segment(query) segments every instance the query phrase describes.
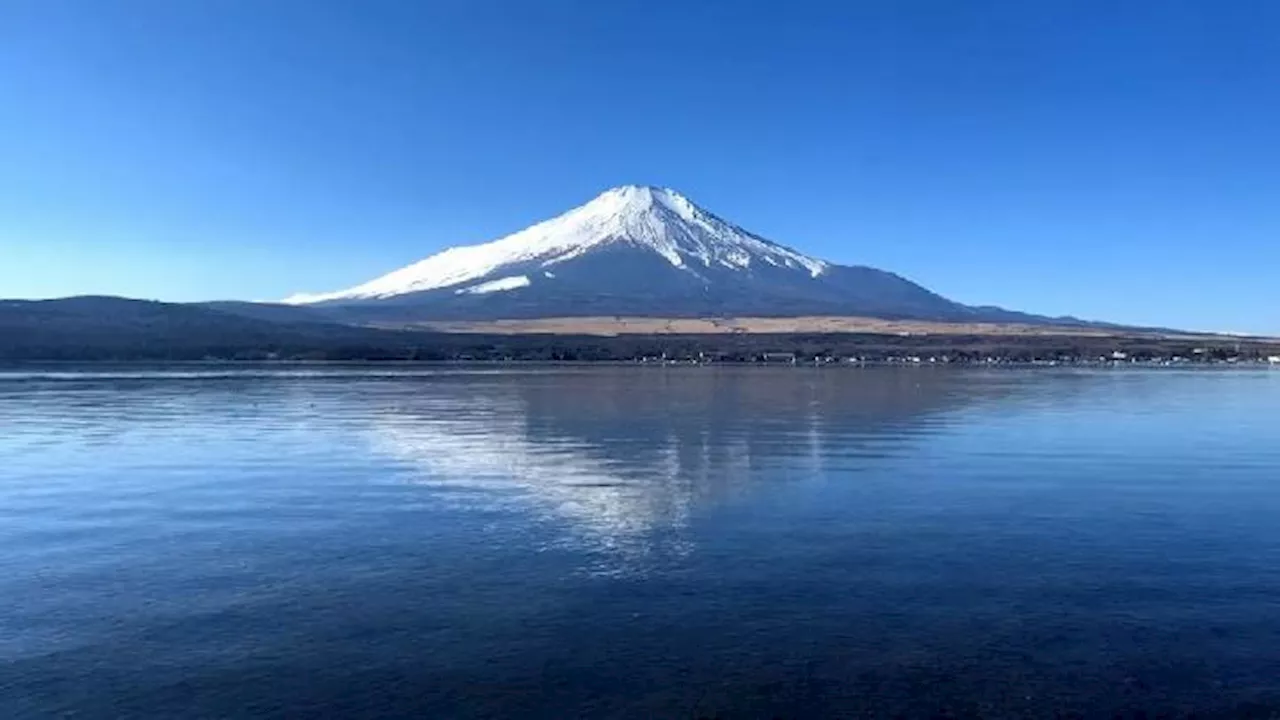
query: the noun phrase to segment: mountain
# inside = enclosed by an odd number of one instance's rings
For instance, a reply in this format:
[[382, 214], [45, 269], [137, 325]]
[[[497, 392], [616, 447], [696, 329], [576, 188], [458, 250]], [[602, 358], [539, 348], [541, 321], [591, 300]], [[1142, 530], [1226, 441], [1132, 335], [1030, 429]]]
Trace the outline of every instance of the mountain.
[[366, 321], [526, 318], [616, 315], [673, 317], [834, 315], [961, 322], [1052, 322], [1044, 318], [987, 307], [977, 308], [951, 301], [893, 273], [869, 267], [840, 265], [819, 259], [754, 234], [706, 210], [673, 190], [642, 186], [625, 186], [608, 190], [583, 206], [490, 243], [452, 248], [343, 292], [292, 295], [284, 304], [311, 306]]
[[1100, 357], [1121, 348], [1135, 357], [1191, 356], [1195, 348], [1217, 348], [1203, 358], [1225, 358], [1245, 347], [1245, 357], [1280, 355], [1280, 345], [1268, 340], [1144, 332], [1062, 328], [958, 325], [950, 332], [942, 330], [920, 333], [827, 329], [722, 333], [692, 330], [669, 333], [606, 336], [569, 333], [480, 334], [425, 331], [419, 328], [381, 329], [353, 325], [331, 317], [327, 309], [233, 302], [188, 304], [86, 296], [44, 301], [0, 300], [0, 368], [13, 361], [101, 361], [234, 359], [355, 360], [628, 360], [665, 355], [674, 358], [714, 357], [728, 361], [757, 359], [764, 353], [788, 352], [804, 358], [817, 356], [879, 358], [909, 355], [950, 355], [956, 358]]
[[265, 356], [274, 353], [298, 354], [373, 346], [394, 349], [410, 346], [410, 339], [398, 333], [345, 325], [313, 315], [310, 309], [240, 303], [178, 304], [115, 297], [81, 296], [54, 300], [0, 300], [0, 359], [199, 359], [203, 357]]

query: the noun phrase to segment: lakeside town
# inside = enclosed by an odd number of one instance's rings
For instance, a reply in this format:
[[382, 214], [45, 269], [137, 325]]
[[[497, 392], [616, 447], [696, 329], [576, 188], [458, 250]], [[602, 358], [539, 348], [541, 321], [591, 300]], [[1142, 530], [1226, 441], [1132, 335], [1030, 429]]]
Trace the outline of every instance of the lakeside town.
[[1280, 355], [1252, 356], [1214, 354], [1206, 351], [1193, 351], [1190, 355], [1154, 356], [1136, 356], [1120, 351], [1094, 357], [1084, 357], [1064, 355], [1050, 358], [996, 356], [944, 355], [893, 355], [878, 357], [849, 356], [841, 357], [827, 355], [801, 356], [793, 352], [766, 352], [752, 359], [706, 356], [701, 354], [695, 358], [677, 358], [646, 356], [636, 361], [643, 364], [708, 364], [714, 362], [754, 362], [758, 364], [787, 365], [944, 365], [1123, 366], [1167, 367], [1211, 365], [1216, 366], [1267, 366], [1280, 368]]
[[[961, 350], [887, 352], [883, 351], [837, 352], [810, 349], [802, 350], [717, 351], [684, 348], [626, 354], [622, 348], [606, 345], [575, 346], [564, 342], [530, 346], [484, 345], [449, 348], [418, 348], [396, 351], [349, 347], [322, 352], [286, 352], [251, 350], [189, 358], [201, 362], [328, 362], [435, 363], [498, 365], [559, 364], [602, 364], [663, 366], [752, 365], [818, 367], [869, 367], [890, 366], [913, 367], [1104, 367], [1127, 368], [1230, 367], [1280, 368], [1280, 350], [1265, 348], [1193, 348], [1184, 352], [1160, 353], [1118, 350], [1092, 354], [1036, 352], [1030, 349], [996, 352]], [[148, 359], [115, 357], [109, 360]]]

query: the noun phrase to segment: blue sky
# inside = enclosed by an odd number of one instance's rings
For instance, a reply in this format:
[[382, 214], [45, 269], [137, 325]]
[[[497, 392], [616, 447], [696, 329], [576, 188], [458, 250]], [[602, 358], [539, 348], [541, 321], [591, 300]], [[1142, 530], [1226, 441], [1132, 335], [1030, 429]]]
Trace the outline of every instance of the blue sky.
[[632, 183], [667, 185], [759, 234], [831, 260], [888, 268], [960, 301], [1117, 321], [1280, 334], [1280, 2], [1111, 0], [700, 2], [257, 0], [10, 0], [0, 4], [0, 298], [104, 293], [172, 300], [273, 298], [352, 285], [452, 245], [490, 240], [581, 203], [610, 186]]

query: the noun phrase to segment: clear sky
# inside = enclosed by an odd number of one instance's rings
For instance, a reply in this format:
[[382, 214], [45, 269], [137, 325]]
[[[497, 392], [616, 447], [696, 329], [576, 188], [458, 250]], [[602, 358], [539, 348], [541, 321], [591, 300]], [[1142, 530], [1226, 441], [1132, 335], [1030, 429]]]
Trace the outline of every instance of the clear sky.
[[1223, 331], [1280, 332], [1280, 1], [1150, 0], [803, 0], [797, 1], [497, 0], [4, 0], [0, 2], [0, 298], [100, 293], [173, 300], [268, 299], [350, 286], [449, 246], [491, 240], [584, 202], [610, 186], [634, 183], [668, 186], [759, 234], [831, 260], [888, 268], [960, 301], [1045, 313]]

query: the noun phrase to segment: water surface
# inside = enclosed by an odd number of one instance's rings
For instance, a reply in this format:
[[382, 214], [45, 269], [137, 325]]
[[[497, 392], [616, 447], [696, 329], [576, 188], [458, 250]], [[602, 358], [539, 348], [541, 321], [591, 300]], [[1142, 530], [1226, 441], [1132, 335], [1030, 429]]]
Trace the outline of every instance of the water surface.
[[1280, 707], [1280, 372], [734, 368], [552, 368], [525, 370], [340, 367], [63, 367], [0, 371], [0, 707], [6, 717], [620, 717], [1009, 716], [1157, 714], [1262, 715]]

